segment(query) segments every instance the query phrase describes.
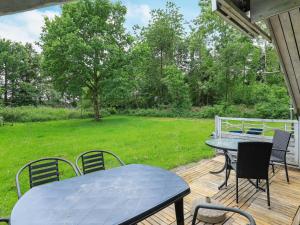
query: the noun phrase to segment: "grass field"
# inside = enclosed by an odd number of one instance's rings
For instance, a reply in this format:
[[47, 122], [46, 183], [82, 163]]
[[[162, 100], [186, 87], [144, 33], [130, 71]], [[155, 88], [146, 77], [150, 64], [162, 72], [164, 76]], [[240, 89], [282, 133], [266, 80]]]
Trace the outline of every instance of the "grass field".
[[127, 164], [138, 163], [152, 165], [162, 167], [168, 169], [212, 156], [214, 152], [208, 147], [204, 143], [214, 129], [214, 120], [208, 120], [177, 119], [161, 118], [152, 118], [117, 116], [111, 116], [98, 123], [90, 120], [74, 120], [15, 124], [14, 126], [8, 126], [0, 127], [0, 194], [1, 198], [0, 205], [0, 216], [9, 215], [11, 210], [17, 199], [15, 184], [14, 180], [16, 173], [21, 166], [32, 160], [38, 159], [42, 157], [53, 156], [63, 157], [74, 162], [77, 155], [84, 151], [94, 149], [104, 149], [113, 151], [123, 159]]

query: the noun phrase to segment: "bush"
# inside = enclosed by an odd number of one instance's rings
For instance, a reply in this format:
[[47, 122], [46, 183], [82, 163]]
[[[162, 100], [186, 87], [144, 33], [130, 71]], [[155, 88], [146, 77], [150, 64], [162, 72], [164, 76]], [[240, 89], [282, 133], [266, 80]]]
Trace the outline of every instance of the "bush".
[[[81, 110], [77, 109], [60, 108], [42, 107], [24, 106], [22, 107], [13, 107], [15, 108], [10, 107], [0, 108], [0, 115], [3, 116], [4, 120], [10, 122], [35, 122], [39, 121], [60, 120], [70, 119], [85, 118], [92, 118], [94, 113], [87, 111], [82, 112]], [[107, 115], [108, 113], [109, 112], [105, 112], [102, 114]]]
[[[265, 103], [260, 103], [255, 105], [255, 110], [258, 117], [262, 118], [277, 119], [275, 118], [288, 119], [289, 117], [289, 106], [287, 105], [273, 102], [267, 102]], [[273, 106], [276, 105], [276, 107]]]
[[278, 107], [271, 107], [270, 102], [269, 104], [265, 103], [266, 104], [258, 104], [253, 107], [248, 107], [245, 105], [226, 105], [222, 104], [211, 106], [206, 106], [199, 108], [192, 108], [192, 110], [184, 110], [168, 108], [166, 109], [130, 109], [125, 111], [119, 112], [127, 115], [141, 116], [162, 117], [174, 117], [197, 118], [214, 118], [216, 115], [221, 116], [231, 117], [254, 118], [274, 118], [283, 119], [288, 118], [289, 114], [288, 108], [283, 104], [278, 105]]

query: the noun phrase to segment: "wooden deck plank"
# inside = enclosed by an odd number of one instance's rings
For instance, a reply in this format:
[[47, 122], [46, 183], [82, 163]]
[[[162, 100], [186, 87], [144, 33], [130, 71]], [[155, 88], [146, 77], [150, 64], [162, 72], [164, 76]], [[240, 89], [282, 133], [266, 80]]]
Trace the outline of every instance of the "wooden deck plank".
[[[185, 224], [191, 225], [192, 219], [190, 205], [194, 199], [208, 196], [220, 202], [221, 204], [232, 207], [237, 207], [250, 213], [255, 219], [258, 225], [295, 225], [295, 220], [299, 219], [300, 195], [300, 170], [294, 169], [289, 169], [290, 181], [290, 185], [286, 182], [284, 170], [280, 166], [276, 166], [275, 175], [270, 170], [270, 182], [271, 204], [271, 210], [267, 206], [267, 198], [265, 192], [259, 191], [245, 179], [241, 179], [239, 183], [239, 204], [235, 203], [235, 176], [233, 171], [228, 183], [228, 187], [222, 190], [218, 190], [218, 186], [224, 181], [224, 174], [211, 174], [209, 171], [221, 169], [224, 162], [224, 156], [218, 156], [210, 160], [206, 160], [172, 170], [189, 183], [192, 192], [184, 200], [184, 204]], [[176, 225], [176, 219], [174, 205], [172, 205], [138, 224], [142, 225]], [[227, 213], [227, 220], [222, 224], [227, 225], [241, 225], [246, 224], [247, 220], [238, 214]], [[202, 225], [206, 225], [198, 220], [197, 224]], [[259, 184], [264, 187], [266, 182]]]

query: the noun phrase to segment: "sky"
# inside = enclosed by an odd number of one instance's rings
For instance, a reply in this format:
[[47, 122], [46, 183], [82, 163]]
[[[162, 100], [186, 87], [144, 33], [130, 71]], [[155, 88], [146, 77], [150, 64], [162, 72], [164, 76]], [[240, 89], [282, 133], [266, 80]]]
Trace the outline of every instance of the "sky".
[[[33, 44], [39, 41], [40, 33], [41, 33], [44, 19], [45, 16], [52, 18], [60, 14], [61, 10], [60, 6], [53, 6], [29, 11], [12, 15], [4, 16], [0, 17], [0, 38], [5, 38], [10, 40], [24, 43], [28, 42]], [[150, 14], [151, 10], [158, 8], [164, 8], [166, 0], [121, 0], [122, 3], [127, 7], [127, 11], [125, 27], [130, 32], [132, 31], [132, 27], [137, 24], [141, 26], [146, 25], [150, 18]], [[178, 6], [186, 21], [190, 21], [199, 15], [200, 9], [198, 5], [198, 0], [172, 0]], [[38, 51], [38, 47], [36, 46], [36, 47]]]

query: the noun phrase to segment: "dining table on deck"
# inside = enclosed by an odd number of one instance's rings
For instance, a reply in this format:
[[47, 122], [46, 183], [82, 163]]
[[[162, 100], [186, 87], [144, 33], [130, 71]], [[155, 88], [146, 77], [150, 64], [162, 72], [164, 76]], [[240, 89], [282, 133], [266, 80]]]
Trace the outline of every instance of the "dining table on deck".
[[[219, 170], [217, 171], [212, 171], [209, 173], [216, 174], [221, 173], [227, 169], [230, 164], [230, 159], [228, 155], [229, 152], [233, 152], [237, 153], [238, 149], [238, 144], [241, 142], [247, 142], [250, 140], [235, 138], [214, 138], [216, 139], [211, 139], [206, 141], [205, 143], [209, 146], [216, 149], [223, 151], [225, 158], [224, 166]], [[224, 188], [222, 187], [227, 186], [228, 179], [229, 177], [229, 173], [226, 173], [224, 182], [219, 186], [219, 189]]]
[[190, 193], [190, 189], [188, 185], [181, 177], [170, 171], [155, 167], [137, 164], [133, 164], [112, 169], [100, 171], [35, 187], [26, 192], [19, 200], [13, 208], [11, 216], [11, 225], [115, 225], [119, 224], [126, 225], [136, 224], [141, 221], [172, 204], [175, 204], [175, 212], [177, 221], [177, 225], [184, 225], [184, 215], [183, 198]]

